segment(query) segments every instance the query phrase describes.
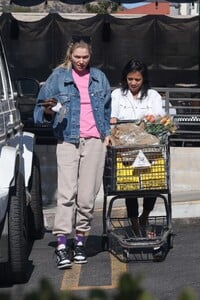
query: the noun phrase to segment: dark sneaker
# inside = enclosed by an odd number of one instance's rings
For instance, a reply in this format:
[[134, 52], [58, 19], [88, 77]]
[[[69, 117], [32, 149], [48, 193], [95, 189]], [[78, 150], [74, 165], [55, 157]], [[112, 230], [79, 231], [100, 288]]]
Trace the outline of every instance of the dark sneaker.
[[87, 263], [87, 259], [85, 247], [82, 243], [78, 243], [77, 245], [74, 245], [74, 255], [73, 257], [74, 263], [79, 264], [83, 264]]
[[72, 265], [70, 257], [70, 249], [68, 248], [64, 248], [60, 249], [56, 249], [55, 251], [57, 263], [57, 266], [59, 269], [70, 268], [72, 267]]

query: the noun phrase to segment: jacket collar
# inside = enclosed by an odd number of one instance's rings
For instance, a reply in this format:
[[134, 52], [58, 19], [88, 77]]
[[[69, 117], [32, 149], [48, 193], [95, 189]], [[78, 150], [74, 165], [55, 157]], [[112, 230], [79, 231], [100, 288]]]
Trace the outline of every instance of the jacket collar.
[[[66, 83], [69, 83], [73, 81], [72, 72], [72, 68], [68, 69], [67, 72], [66, 72], [65, 72], [64, 79]], [[93, 80], [97, 81], [99, 80], [98, 77], [97, 73], [95, 68], [91, 67], [89, 69], [90, 74], [90, 78]], [[65, 69], [67, 68], [61, 67], [62, 70], [65, 71], [67, 70]]]

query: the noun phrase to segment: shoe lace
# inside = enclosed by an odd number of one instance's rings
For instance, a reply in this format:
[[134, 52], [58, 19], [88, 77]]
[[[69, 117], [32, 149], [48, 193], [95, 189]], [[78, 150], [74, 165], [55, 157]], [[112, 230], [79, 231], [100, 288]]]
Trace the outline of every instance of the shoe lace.
[[85, 247], [82, 245], [76, 245], [74, 251], [75, 249], [75, 253], [81, 255], [85, 255]]
[[66, 258], [67, 254], [67, 253], [66, 249], [60, 249], [57, 253], [61, 260], [64, 260]]

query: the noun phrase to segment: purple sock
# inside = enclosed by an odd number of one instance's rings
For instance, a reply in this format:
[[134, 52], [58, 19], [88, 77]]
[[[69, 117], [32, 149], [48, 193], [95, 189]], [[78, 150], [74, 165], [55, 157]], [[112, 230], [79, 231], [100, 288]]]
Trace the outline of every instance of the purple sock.
[[58, 246], [62, 244], [65, 245], [66, 245], [67, 241], [67, 237], [64, 235], [59, 235], [58, 237], [57, 235], [57, 240]]
[[76, 235], [75, 238], [75, 244], [81, 243], [84, 244], [85, 237], [81, 235]]

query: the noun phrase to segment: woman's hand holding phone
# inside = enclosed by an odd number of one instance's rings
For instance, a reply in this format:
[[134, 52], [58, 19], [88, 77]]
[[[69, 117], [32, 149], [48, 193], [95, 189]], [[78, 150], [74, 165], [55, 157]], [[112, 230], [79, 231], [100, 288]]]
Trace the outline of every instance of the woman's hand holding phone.
[[43, 106], [44, 110], [44, 113], [47, 114], [53, 115], [55, 113], [52, 111], [52, 107], [53, 107], [57, 105], [57, 101], [55, 99], [51, 98], [50, 99], [46, 99], [42, 101], [39, 101], [38, 104], [39, 105]]

